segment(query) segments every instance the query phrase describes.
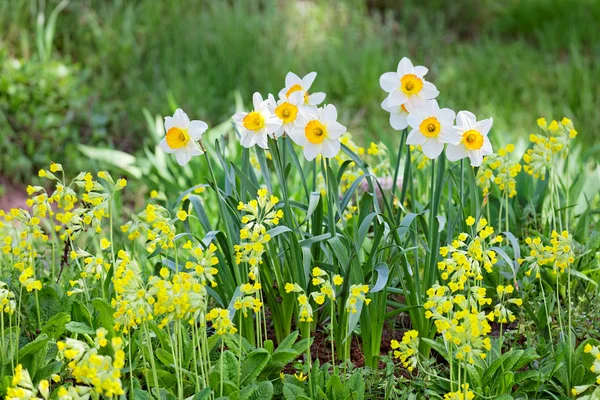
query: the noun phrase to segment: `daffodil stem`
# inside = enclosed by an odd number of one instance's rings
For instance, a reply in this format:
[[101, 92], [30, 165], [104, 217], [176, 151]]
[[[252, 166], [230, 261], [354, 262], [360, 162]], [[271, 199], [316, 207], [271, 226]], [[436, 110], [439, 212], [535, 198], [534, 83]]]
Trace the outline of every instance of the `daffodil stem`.
[[219, 395], [222, 396], [223, 396], [223, 367], [224, 361], [223, 357], [224, 349], [224, 342], [222, 336], [221, 339], [221, 344], [220, 363], [220, 391]]
[[335, 317], [335, 313], [334, 298], [332, 298], [331, 300], [330, 298], [331, 308], [331, 334], [330, 332], [331, 338], [330, 336], [331, 344], [331, 353], [333, 370], [335, 375], [337, 375], [337, 369], [335, 359], [335, 347], [334, 343], [335, 339], [334, 332]]
[[[397, 189], [399, 171], [400, 167], [402, 150], [405, 144], [407, 133], [407, 129], [404, 129], [402, 133], [401, 140], [398, 149], [395, 168], [393, 177], [392, 196], [391, 195], [392, 203]], [[404, 181], [402, 185], [406, 184]]]

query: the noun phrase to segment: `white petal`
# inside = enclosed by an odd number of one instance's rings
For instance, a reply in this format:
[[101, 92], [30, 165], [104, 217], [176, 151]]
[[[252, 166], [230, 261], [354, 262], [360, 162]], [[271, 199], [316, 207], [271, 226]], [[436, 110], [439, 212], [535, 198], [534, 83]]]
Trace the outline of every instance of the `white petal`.
[[442, 126], [441, 132], [438, 136], [438, 141], [445, 143], [456, 144], [460, 143], [461, 137], [450, 125], [445, 125], [447, 126]]
[[322, 147], [321, 154], [325, 157], [330, 158], [334, 157], [339, 153], [340, 149], [340, 144], [339, 140], [327, 140], [327, 139], [322, 142]]
[[406, 117], [408, 125], [415, 129], [419, 129], [420, 125], [422, 122], [424, 118], [422, 114], [422, 113], [417, 110], [417, 111], [411, 113]]
[[493, 124], [493, 120], [492, 118], [488, 118], [477, 122], [473, 125], [473, 129], [476, 130], [485, 136], [488, 134]]
[[433, 139], [428, 139], [421, 145], [425, 156], [431, 159], [436, 159], [434, 158], [440, 157], [439, 156], [443, 150], [444, 146], [444, 144], [438, 142], [437, 140]]
[[323, 92], [317, 92], [309, 95], [308, 100], [308, 104], [310, 105], [314, 105], [314, 106], [318, 105], [324, 101], [327, 95]]
[[415, 66], [414, 65], [413, 72], [417, 77], [422, 78], [428, 73], [428, 68], [427, 68], [423, 66]]
[[237, 123], [238, 125], [242, 126], [244, 117], [249, 114], [246, 112], [238, 112], [232, 116], [233, 121]]
[[269, 117], [266, 121], [267, 134], [272, 134], [279, 130], [282, 125], [282, 121], [276, 116], [274, 115]]
[[183, 129], [187, 129], [190, 121], [186, 113], [180, 108], [178, 108], [175, 112], [173, 116], [174, 121], [174, 126], [179, 127]]
[[488, 155], [493, 154], [493, 150], [491, 142], [488, 136], [484, 136], [484, 142], [482, 147], [481, 150], [482, 151], [484, 155]]
[[267, 135], [265, 134], [258, 134], [258, 133], [254, 135], [255, 137], [256, 144], [260, 147], [264, 149], [268, 149], [268, 144]]
[[464, 132], [469, 130], [473, 128], [472, 127], [476, 122], [476, 118], [474, 114], [469, 111], [466, 111], [462, 110], [464, 111], [459, 111], [456, 118], [456, 125]]
[[295, 125], [289, 134], [291, 139], [298, 145], [303, 146], [307, 143], [307, 139], [305, 133], [306, 122], [304, 121], [299, 121], [299, 122], [295, 124]]
[[317, 73], [313, 71], [309, 73], [302, 78], [302, 88], [306, 91], [308, 91], [312, 85], [315, 79], [316, 79]]
[[255, 135], [252, 131], [245, 130], [241, 135], [241, 145], [244, 147], [249, 148], [255, 145], [256, 143]]
[[397, 74], [400, 78], [405, 75], [411, 73], [413, 73], [413, 65], [411, 61], [407, 57], [403, 57], [400, 61], [397, 68]]
[[262, 96], [259, 92], [255, 92], [253, 95], [253, 104], [254, 110], [258, 110], [263, 102], [263, 100]]
[[393, 90], [389, 95], [387, 99], [387, 103], [389, 107], [399, 106], [408, 102], [409, 98], [400, 88]]
[[297, 106], [301, 106], [303, 104], [304, 100], [304, 92], [302, 91], [298, 91], [291, 93], [287, 100], [289, 103]]
[[208, 125], [203, 121], [197, 120], [195, 120], [190, 122], [188, 129], [188, 133], [193, 140], [196, 141], [200, 140], [204, 132], [208, 129]]
[[469, 156], [471, 162], [471, 166], [477, 167], [481, 166], [481, 165], [483, 161], [483, 154], [478, 150], [474, 151], [470, 151]]
[[175, 153], [176, 155], [176, 159], [179, 165], [182, 166], [186, 165], [191, 159], [191, 154], [184, 148], [182, 148]]
[[186, 146], [186, 150], [190, 156], [195, 156], [203, 154], [199, 146], [196, 142], [190, 140]]
[[159, 146], [159, 148], [165, 152], [170, 154], [171, 153], [172, 153], [176, 150], [172, 149], [168, 144], [167, 145], [166, 138], [164, 138], [160, 141]]
[[466, 147], [462, 144], [457, 144], [459, 145], [448, 145], [446, 149], [446, 155], [448, 159], [449, 160], [453, 162], [464, 158], [467, 157], [467, 151]]
[[452, 110], [448, 108], [444, 108], [444, 109], [439, 110], [438, 115], [439, 115], [439, 119], [442, 124], [451, 127], [454, 123], [454, 121], [456, 113]]
[[305, 158], [309, 161], [311, 161], [317, 157], [321, 152], [321, 145], [319, 144], [315, 144], [307, 141], [304, 147], [304, 154]]
[[436, 88], [435, 85], [430, 82], [426, 81], [423, 82], [423, 87], [421, 90], [418, 94], [418, 96], [422, 98], [427, 100], [436, 98], [439, 94], [439, 92]]
[[345, 127], [338, 122], [336, 121], [332, 121], [327, 124], [327, 127], [328, 137], [332, 139], [336, 139], [338, 138], [346, 132], [346, 127]]
[[379, 80], [380, 86], [383, 90], [389, 93], [396, 89], [400, 87], [400, 80], [398, 74], [394, 72], [386, 72], [380, 76]]
[[292, 86], [296, 84], [302, 84], [302, 80], [294, 73], [290, 71], [286, 76], [285, 81], [286, 89], [283, 89], [287, 91]]
[[390, 124], [394, 130], [402, 130], [408, 127], [407, 116], [407, 114], [403, 113], [404, 114], [398, 113], [399, 114], [391, 113], [390, 116]]
[[413, 129], [412, 129], [407, 138], [406, 143], [406, 144], [411, 145], [421, 145], [427, 141], [427, 138], [423, 135], [420, 132], [417, 128]]
[[321, 122], [325, 124], [331, 121], [336, 121], [337, 119], [337, 111], [335, 106], [331, 104], [329, 104], [322, 110]]
[[164, 118], [164, 123], [165, 133], [169, 131], [168, 130], [175, 126], [175, 121], [173, 117], [169, 116], [165, 117]]

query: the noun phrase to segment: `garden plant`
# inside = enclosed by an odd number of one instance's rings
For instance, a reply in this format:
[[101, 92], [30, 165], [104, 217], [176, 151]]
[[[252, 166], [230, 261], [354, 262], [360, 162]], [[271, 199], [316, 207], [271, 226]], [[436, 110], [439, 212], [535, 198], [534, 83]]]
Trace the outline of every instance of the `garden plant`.
[[[363, 147], [347, 130], [335, 104], [327, 104], [314, 71], [301, 77], [289, 71], [277, 95], [254, 93], [251, 99], [239, 99], [238, 113], [214, 128], [176, 107], [172, 116], [156, 119], [146, 112], [149, 131], [157, 143], [135, 157], [118, 151], [81, 146], [83, 153], [104, 163], [105, 170], [81, 173], [56, 160], [39, 172], [39, 184], [27, 186], [27, 206], [0, 212], [0, 397], [8, 399], [385, 399], [600, 399], [600, 252], [598, 166], [578, 162], [582, 149], [573, 120], [531, 117], [530, 136], [512, 144], [494, 145], [492, 117], [444, 108], [445, 97], [427, 77], [428, 69], [402, 57], [395, 71], [381, 74], [381, 113], [389, 113], [388, 135], [398, 137], [396, 149], [374, 141]], [[130, 193], [127, 179], [144, 184], [149, 190]]]

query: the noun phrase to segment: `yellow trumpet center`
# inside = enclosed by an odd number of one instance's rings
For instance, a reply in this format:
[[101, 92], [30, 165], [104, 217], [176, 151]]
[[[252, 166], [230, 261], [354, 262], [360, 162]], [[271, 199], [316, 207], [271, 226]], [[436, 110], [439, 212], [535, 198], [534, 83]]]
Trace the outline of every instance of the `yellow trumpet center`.
[[167, 131], [166, 138], [167, 145], [172, 149], [178, 149], [183, 147], [187, 144], [190, 139], [187, 129], [182, 129], [178, 127], [172, 127]]
[[322, 123], [317, 120], [312, 120], [306, 125], [305, 130], [305, 134], [309, 142], [314, 144], [318, 144], [323, 142], [327, 135], [327, 131], [325, 127]]
[[275, 114], [285, 123], [290, 123], [296, 120], [298, 111], [298, 107], [288, 102], [284, 102], [275, 109]]
[[434, 138], [438, 136], [442, 127], [436, 117], [430, 117], [423, 120], [419, 128], [421, 133], [428, 138]]
[[472, 150], [478, 150], [482, 147], [484, 143], [484, 139], [483, 135], [479, 132], [475, 130], [470, 130], [465, 132], [462, 137], [462, 141], [467, 149]]
[[405, 74], [401, 79], [401, 88], [404, 93], [408, 95], [414, 95], [420, 92], [423, 86], [423, 81], [414, 74]]
[[265, 120], [263, 116], [259, 113], [254, 111], [247, 114], [243, 119], [243, 125], [247, 130], [257, 131], [265, 127]]

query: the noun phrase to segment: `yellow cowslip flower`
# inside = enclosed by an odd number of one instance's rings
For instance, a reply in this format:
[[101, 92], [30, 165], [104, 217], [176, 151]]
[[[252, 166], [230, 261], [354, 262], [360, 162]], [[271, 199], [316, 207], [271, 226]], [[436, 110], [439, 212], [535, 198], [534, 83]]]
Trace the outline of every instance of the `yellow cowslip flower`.
[[227, 333], [232, 334], [236, 334], [237, 330], [234, 325], [227, 309], [217, 308], [213, 308], [210, 312], [206, 314], [206, 320], [211, 321], [217, 335], [222, 335]]
[[111, 245], [111, 242], [109, 241], [105, 238], [103, 238], [100, 243], [101, 249], [104, 250], [108, 249]]
[[416, 365], [417, 367], [419, 350], [418, 349], [419, 344], [418, 333], [416, 330], [410, 330], [405, 332], [400, 343], [396, 340], [391, 340], [391, 347], [393, 351], [393, 357], [399, 359], [404, 367], [411, 373]]
[[179, 210], [177, 213], [177, 218], [182, 221], [185, 221], [187, 219], [188, 215], [186, 211], [184, 210]]

